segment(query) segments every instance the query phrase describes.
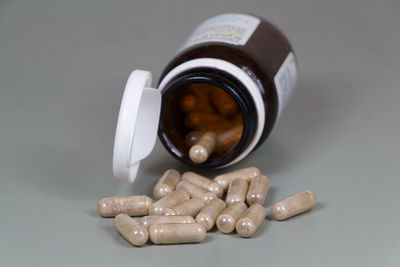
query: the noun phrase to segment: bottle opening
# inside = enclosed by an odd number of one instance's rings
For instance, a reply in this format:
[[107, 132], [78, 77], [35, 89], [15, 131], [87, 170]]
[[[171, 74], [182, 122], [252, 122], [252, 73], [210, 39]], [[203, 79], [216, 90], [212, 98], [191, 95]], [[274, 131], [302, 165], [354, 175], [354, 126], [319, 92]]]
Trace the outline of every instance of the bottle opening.
[[[193, 78], [190, 74], [189, 77], [183, 77], [181, 81], [176, 81], [167, 87], [163, 96], [159, 135], [163, 143], [174, 156], [192, 165], [203, 167], [213, 167], [222, 166], [236, 157], [244, 149], [250, 138], [251, 134], [252, 124], [249, 119], [249, 105], [242, 100], [247, 99], [237, 94], [238, 89], [231, 84], [227, 84], [219, 80], [209, 79], [203, 79]], [[196, 155], [192, 147], [202, 138], [207, 145], [215, 141], [215, 143], [206, 158], [201, 158], [201, 153]]]
[[222, 89], [211, 84], [199, 83], [193, 83], [178, 88], [174, 94], [169, 99], [164, 108], [164, 112], [169, 115], [163, 117], [163, 124], [168, 126], [169, 130], [167, 132], [169, 138], [180, 151], [184, 154], [189, 155], [190, 148], [207, 132], [215, 133], [216, 139], [216, 144], [208, 159], [211, 160], [222, 157], [234, 149], [241, 139], [243, 128], [243, 116], [235, 100], [226, 92]]

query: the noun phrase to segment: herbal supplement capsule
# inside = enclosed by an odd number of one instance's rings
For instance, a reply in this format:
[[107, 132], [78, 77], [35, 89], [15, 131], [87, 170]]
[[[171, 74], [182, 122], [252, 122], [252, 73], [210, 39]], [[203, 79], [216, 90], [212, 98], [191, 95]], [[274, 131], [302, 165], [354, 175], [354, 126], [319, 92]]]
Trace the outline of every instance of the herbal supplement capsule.
[[190, 112], [194, 110], [196, 106], [196, 98], [194, 95], [190, 94], [186, 95], [182, 98], [180, 103], [180, 107], [183, 112]]
[[241, 216], [236, 225], [236, 230], [241, 237], [249, 237], [253, 235], [266, 217], [266, 210], [262, 205], [258, 204], [254, 204], [248, 208]]
[[226, 198], [226, 202], [227, 206], [229, 206], [234, 203], [239, 202], [244, 202], [245, 200], [246, 195], [248, 187], [248, 182], [245, 180], [240, 178], [236, 178], [238, 179], [233, 180], [229, 187]]
[[247, 204], [250, 205], [257, 203], [262, 205], [264, 202], [269, 191], [270, 186], [270, 182], [269, 178], [263, 175], [259, 175], [251, 179], [248, 191], [246, 197]]
[[246, 204], [242, 202], [236, 202], [228, 207], [224, 210], [222, 212], [218, 217], [216, 223], [217, 226], [219, 231], [223, 233], [230, 233], [235, 230], [237, 220], [247, 208]]
[[215, 90], [210, 90], [210, 97], [211, 101], [214, 105], [214, 106], [222, 116], [226, 117], [230, 117], [236, 114], [238, 110], [238, 107], [236, 101], [227, 93], [223, 90], [218, 88], [212, 88]]
[[175, 188], [177, 184], [180, 180], [181, 176], [179, 172], [175, 170], [171, 169], [168, 169], [163, 175], [154, 187], [153, 192], [154, 197], [158, 200], [165, 196], [169, 193], [175, 190]]
[[220, 199], [214, 199], [204, 206], [196, 217], [196, 222], [203, 225], [205, 227], [206, 231], [209, 231], [215, 224], [217, 218], [220, 213], [224, 210], [226, 206], [224, 202]]
[[[202, 225], [196, 223], [192, 224], [159, 224], [151, 225], [149, 230], [149, 234], [151, 242], [155, 244], [167, 244], [190, 243], [194, 243], [201, 242], [205, 237], [206, 231]], [[172, 215], [168, 217], [173, 217]]]
[[195, 129], [200, 129], [204, 127], [208, 124], [219, 123], [223, 123], [230, 122], [226, 120], [226, 119], [219, 115], [211, 113], [197, 112], [191, 112], [186, 115], [185, 120], [185, 125], [190, 128]]
[[196, 184], [206, 189], [211, 192], [216, 193], [217, 197], [221, 197], [223, 194], [223, 189], [221, 185], [206, 177], [205, 177], [193, 172], [185, 172], [182, 176], [182, 180], [184, 181], [188, 181], [194, 184]]
[[114, 225], [118, 232], [127, 240], [135, 246], [140, 246], [144, 245], [147, 241], [149, 237], [148, 231], [145, 227], [141, 225], [126, 214], [120, 214], [115, 217], [114, 221]]
[[192, 131], [188, 133], [185, 138], [185, 143], [190, 147], [194, 145], [200, 138], [206, 132], [200, 131]]
[[303, 213], [310, 210], [315, 206], [317, 202], [317, 198], [315, 194], [308, 190], [303, 192], [298, 193], [291, 196], [274, 204], [271, 209], [272, 216], [277, 220], [285, 220], [296, 215]]
[[203, 84], [199, 83], [201, 84], [190, 84], [189, 87], [189, 91], [192, 91], [196, 97], [196, 103], [195, 110], [196, 112], [215, 113], [215, 111], [211, 104], [209, 97], [209, 94], [210, 88], [208, 84]]
[[173, 215], [186, 215], [190, 216], [195, 217], [203, 207], [205, 204], [204, 200], [199, 199], [195, 198], [186, 201], [176, 206], [169, 208], [164, 209], [163, 215], [168, 215], [166, 216]]
[[177, 205], [189, 199], [190, 198], [189, 193], [183, 190], [177, 190], [179, 191], [174, 191], [168, 194], [164, 197], [154, 203], [150, 206], [149, 213], [151, 215], [162, 215], [163, 211], [165, 208], [169, 208]]
[[149, 216], [145, 216], [143, 217], [138, 221], [140, 225], [142, 225], [148, 229], [149, 229], [151, 225], [158, 224], [163, 224], [176, 223], [180, 224], [189, 223], [195, 223], [194, 217], [190, 216], [173, 216], [155, 215], [151, 215]]
[[226, 122], [216, 122], [212, 123], [202, 124], [197, 127], [193, 128], [196, 130], [204, 131], [205, 132], [209, 131], [217, 133], [221, 133], [229, 130], [234, 126], [233, 122], [229, 121], [224, 121]]
[[239, 125], [243, 124], [243, 115], [239, 113], [239, 114], [236, 115], [233, 119], [233, 121], [235, 125]]
[[178, 183], [177, 188], [179, 190], [184, 190], [188, 192], [190, 194], [191, 198], [198, 198], [202, 200], [206, 203], [210, 202], [212, 200], [217, 198], [217, 196], [213, 193], [198, 185], [192, 183], [188, 181], [182, 181]]
[[244, 180], [248, 181], [252, 178], [261, 174], [258, 168], [254, 167], [247, 167], [249, 168], [245, 168], [237, 170], [214, 177], [214, 181], [222, 185], [224, 189], [224, 190], [228, 189], [229, 184], [235, 179], [238, 178], [244, 179]]
[[221, 133], [217, 135], [217, 142], [215, 151], [218, 152], [226, 151], [227, 150], [233, 148], [238, 144], [242, 136], [243, 126], [241, 125], [235, 127]]
[[207, 132], [190, 148], [189, 155], [190, 159], [194, 162], [197, 163], [201, 163], [205, 162], [215, 149], [217, 138], [216, 134], [213, 132]]
[[97, 210], [100, 215], [104, 217], [113, 217], [121, 213], [124, 213], [130, 216], [143, 216], [149, 214], [149, 209], [153, 202], [151, 198], [147, 196], [143, 195], [137, 195], [139, 196], [118, 197], [108, 198], [104, 198], [99, 201], [97, 205]]

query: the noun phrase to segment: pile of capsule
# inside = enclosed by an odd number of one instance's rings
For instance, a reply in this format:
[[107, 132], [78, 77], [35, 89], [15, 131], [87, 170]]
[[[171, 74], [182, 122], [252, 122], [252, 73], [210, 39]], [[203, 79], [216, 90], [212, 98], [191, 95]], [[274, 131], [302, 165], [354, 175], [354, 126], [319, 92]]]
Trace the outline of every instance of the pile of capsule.
[[[205, 238], [206, 232], [210, 230], [216, 225], [219, 231], [223, 233], [231, 233], [235, 230], [241, 237], [249, 237], [253, 235], [266, 217], [266, 209], [262, 206], [270, 189], [270, 180], [254, 167], [249, 167], [217, 176], [212, 180], [192, 172], [187, 172], [182, 175], [176, 170], [167, 170], [154, 187], [153, 193], [157, 201], [153, 203], [151, 198], [143, 195], [118, 198], [105, 198], [99, 201], [97, 207], [98, 213], [104, 217], [115, 217], [114, 224], [119, 233], [135, 246], [142, 246], [150, 239], [152, 243], [157, 244], [195, 243], [201, 241]], [[271, 209], [272, 216], [277, 220], [284, 220], [311, 209], [316, 205], [317, 199], [314, 193], [310, 191], [305, 191], [293, 195], [274, 204]], [[144, 216], [138, 222], [130, 216]], [[227, 189], [225, 201], [220, 199]]]
[[186, 143], [190, 148], [189, 152], [189, 156], [192, 161], [196, 163], [202, 163], [206, 161], [212, 153], [224, 153], [235, 147], [241, 138], [243, 127], [242, 120], [242, 116], [239, 111], [237, 104], [231, 96], [223, 90], [207, 84], [191, 84], [187, 94], [183, 96], [180, 102], [180, 108], [185, 114], [185, 126], [192, 130], [187, 134], [185, 139]]

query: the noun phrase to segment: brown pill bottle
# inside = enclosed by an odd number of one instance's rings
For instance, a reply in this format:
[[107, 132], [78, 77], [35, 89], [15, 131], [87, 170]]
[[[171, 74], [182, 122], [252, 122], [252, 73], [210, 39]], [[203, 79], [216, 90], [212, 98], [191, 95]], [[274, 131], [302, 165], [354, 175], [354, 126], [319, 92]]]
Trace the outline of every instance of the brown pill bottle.
[[[128, 79], [119, 115], [114, 148], [114, 176], [120, 180], [131, 181], [135, 179], [140, 161], [150, 153], [154, 145], [156, 132], [167, 151], [180, 161], [196, 167], [213, 168], [230, 166], [244, 158], [265, 141], [278, 120], [295, 86], [297, 78], [297, 66], [293, 51], [287, 39], [274, 25], [259, 17], [246, 14], [230, 13], [216, 16], [205, 21], [196, 28], [163, 71], [156, 89], [151, 88], [151, 74], [145, 71], [134, 71]], [[218, 135], [216, 148], [204, 163], [195, 163], [189, 158], [190, 139], [211, 131]]]

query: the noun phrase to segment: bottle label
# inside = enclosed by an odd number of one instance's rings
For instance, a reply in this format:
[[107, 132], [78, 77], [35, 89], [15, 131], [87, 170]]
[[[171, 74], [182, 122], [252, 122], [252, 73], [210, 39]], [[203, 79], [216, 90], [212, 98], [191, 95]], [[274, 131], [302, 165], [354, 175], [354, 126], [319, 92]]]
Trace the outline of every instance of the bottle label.
[[216, 16], [207, 20], [198, 26], [183, 45], [180, 50], [182, 50], [190, 46], [205, 42], [222, 42], [234, 45], [242, 46], [246, 44], [246, 43], [260, 23], [260, 19], [249, 15], [230, 13]]
[[290, 52], [277, 72], [274, 78], [274, 81], [277, 92], [278, 98], [278, 120], [289, 99], [295, 87], [297, 79], [297, 68], [295, 59], [294, 54]]

